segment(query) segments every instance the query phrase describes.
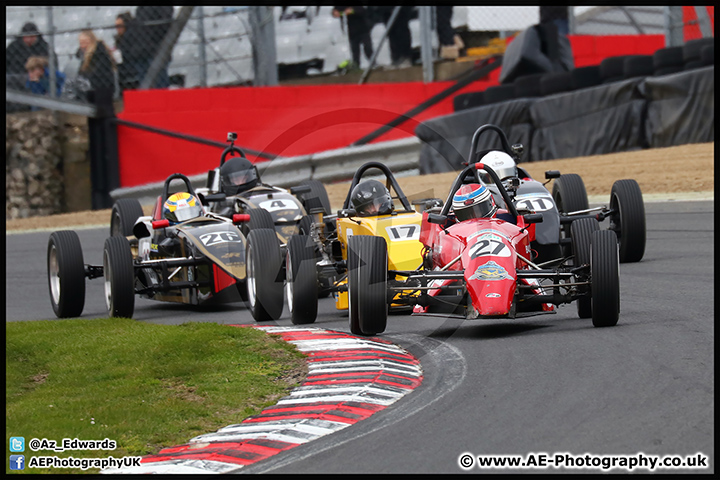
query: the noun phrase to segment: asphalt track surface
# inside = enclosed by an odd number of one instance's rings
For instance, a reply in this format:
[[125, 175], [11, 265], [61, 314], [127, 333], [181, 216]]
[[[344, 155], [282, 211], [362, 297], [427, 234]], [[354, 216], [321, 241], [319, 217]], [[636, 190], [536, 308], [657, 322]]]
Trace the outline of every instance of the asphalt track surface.
[[[647, 247], [642, 262], [621, 265], [621, 315], [616, 328], [593, 328], [590, 320], [577, 319], [575, 304], [560, 307], [558, 314], [515, 320], [472, 321], [391, 314], [384, 338], [404, 347], [421, 360], [425, 379], [414, 392], [383, 411], [351, 427], [242, 469], [242, 473], [491, 473], [556, 473], [558, 469], [462, 469], [458, 462], [460, 455], [516, 455], [569, 453], [573, 455], [708, 455], [710, 468], [699, 470], [658, 470], [668, 473], [714, 473], [714, 203], [696, 202], [646, 203]], [[55, 320], [48, 296], [45, 261], [49, 232], [6, 235], [6, 321]], [[169, 324], [198, 321], [228, 324], [254, 324], [254, 320], [242, 304], [211, 308], [193, 308], [136, 298], [135, 318], [139, 321]], [[321, 299], [316, 327], [348, 332], [347, 313], [336, 311], [332, 299]], [[87, 263], [99, 264], [107, 229], [78, 230]], [[102, 279], [88, 280], [84, 318], [105, 317]], [[282, 318], [270, 324], [292, 326], [286, 306]], [[596, 470], [564, 470], [575, 473], [600, 473]]]

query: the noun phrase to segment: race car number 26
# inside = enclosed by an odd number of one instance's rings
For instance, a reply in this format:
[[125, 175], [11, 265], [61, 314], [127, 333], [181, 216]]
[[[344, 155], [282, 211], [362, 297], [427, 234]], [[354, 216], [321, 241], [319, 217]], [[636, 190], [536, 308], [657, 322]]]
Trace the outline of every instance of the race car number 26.
[[212, 233], [207, 233], [199, 236], [200, 239], [205, 246], [212, 246], [221, 243], [236, 242], [240, 242], [241, 240], [239, 235], [235, 233], [231, 232], [214, 232]]

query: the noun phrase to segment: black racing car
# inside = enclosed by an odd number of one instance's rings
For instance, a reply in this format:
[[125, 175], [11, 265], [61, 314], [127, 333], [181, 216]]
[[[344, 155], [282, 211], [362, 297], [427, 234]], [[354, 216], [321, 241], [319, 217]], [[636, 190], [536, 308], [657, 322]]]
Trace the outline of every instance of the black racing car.
[[[111, 236], [105, 240], [102, 265], [85, 265], [79, 238], [74, 231], [56, 231], [50, 235], [47, 254], [48, 282], [52, 307], [57, 317], [76, 317], [82, 314], [85, 297], [85, 279], [104, 277], [106, 303], [109, 315], [115, 317], [133, 317], [135, 294], [151, 299], [196, 305], [215, 302], [245, 301], [257, 321], [280, 318], [283, 306], [283, 282], [278, 280], [282, 259], [279, 242], [273, 228], [253, 228], [245, 233], [239, 226], [248, 224], [252, 218], [249, 214], [237, 214], [229, 218], [206, 212], [200, 203], [188, 178], [177, 173], [168, 177], [151, 216], [145, 216], [137, 200], [124, 199], [117, 202], [112, 209]], [[168, 199], [181, 198], [179, 202], [193, 207], [191, 218], [175, 217], [172, 225], [168, 217]], [[170, 185], [174, 179], [185, 183], [180, 193], [170, 194]]]

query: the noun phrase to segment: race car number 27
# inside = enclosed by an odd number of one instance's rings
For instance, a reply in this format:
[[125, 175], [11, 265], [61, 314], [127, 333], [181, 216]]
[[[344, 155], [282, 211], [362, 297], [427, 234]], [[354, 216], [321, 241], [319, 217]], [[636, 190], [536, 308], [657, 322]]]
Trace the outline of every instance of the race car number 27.
[[470, 251], [470, 258], [474, 259], [481, 256], [494, 255], [492, 256], [506, 257], [510, 256], [510, 250], [505, 243], [498, 239], [489, 236], [484, 238], [482, 237], [477, 243], [473, 245]]

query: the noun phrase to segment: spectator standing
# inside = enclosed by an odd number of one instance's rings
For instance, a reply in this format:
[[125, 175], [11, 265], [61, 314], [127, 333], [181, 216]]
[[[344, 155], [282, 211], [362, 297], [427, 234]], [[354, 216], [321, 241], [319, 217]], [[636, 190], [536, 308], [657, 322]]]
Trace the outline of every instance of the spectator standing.
[[[141, 83], [158, 51], [163, 39], [169, 30], [173, 20], [173, 6], [137, 6], [135, 14], [134, 27], [126, 33], [131, 33], [128, 42], [132, 49], [133, 62], [137, 62], [138, 74], [138, 79]], [[152, 85], [155, 88], [167, 88], [169, 85], [168, 66], [170, 59], [169, 57]]]
[[464, 44], [451, 25], [451, 21], [453, 13], [453, 5], [436, 5], [436, 18], [438, 39], [440, 46], [440, 57], [450, 59], [458, 57], [462, 48], [464, 48]]
[[[44, 57], [49, 58], [49, 46], [40, 33], [36, 25], [32, 22], [28, 22], [23, 25], [20, 35], [6, 48], [6, 74], [15, 74], [22, 75], [26, 74], [25, 65], [28, 59], [32, 56]], [[55, 63], [57, 70], [57, 63]]]
[[[33, 56], [28, 59], [25, 66], [27, 73], [26, 87], [32, 94], [45, 95], [49, 94], [50, 89], [49, 82], [48, 58], [44, 57], [39, 57]], [[56, 96], [60, 97], [65, 80], [65, 75], [58, 71], [56, 74]], [[38, 107], [33, 107], [34, 111]]]
[[127, 11], [117, 15], [115, 22], [116, 33], [115, 38], [114, 58], [117, 64], [119, 89], [123, 90], [137, 88], [139, 84], [138, 72], [139, 68], [135, 56], [135, 52], [130, 44], [132, 35], [127, 33], [130, 28], [135, 28], [131, 12]]
[[[392, 65], [398, 67], [408, 67], [412, 65], [412, 54], [411, 35], [409, 27], [413, 7], [409, 6], [401, 6], [395, 21], [389, 31], [388, 36], [389, 45]], [[387, 29], [389, 20], [395, 7], [391, 6], [375, 7], [380, 9], [381, 18]]]
[[540, 24], [552, 23], [556, 26], [559, 35], [569, 35], [568, 6], [547, 6], [543, 5], [539, 7]]
[[79, 47], [78, 54], [81, 58], [80, 74], [89, 80], [91, 90], [108, 89], [114, 93], [115, 77], [115, 63], [113, 58], [109, 49], [102, 40], [98, 40], [93, 31], [89, 29], [81, 30], [79, 37]]
[[362, 46], [367, 59], [370, 60], [373, 54], [373, 47], [370, 34], [371, 26], [366, 14], [366, 9], [362, 6], [334, 6], [332, 14], [336, 19], [345, 16], [347, 23], [349, 41], [354, 65], [356, 67], [360, 67], [361, 55], [360, 51]]

